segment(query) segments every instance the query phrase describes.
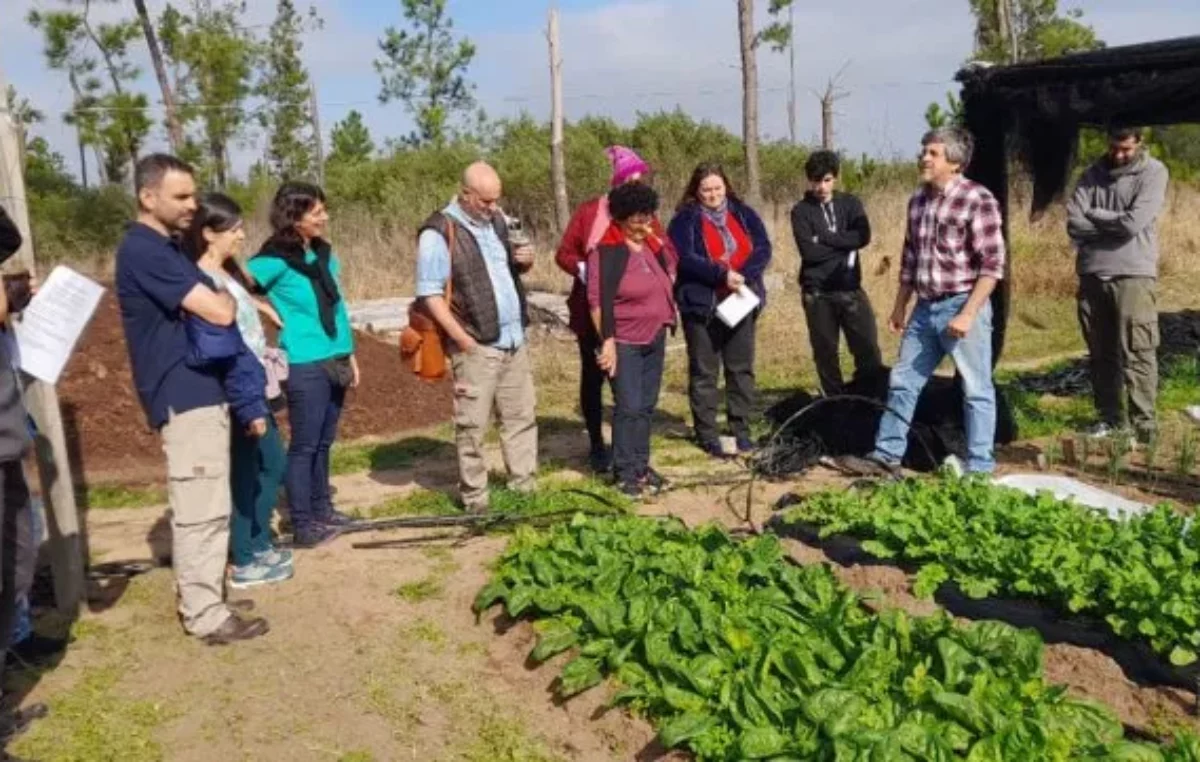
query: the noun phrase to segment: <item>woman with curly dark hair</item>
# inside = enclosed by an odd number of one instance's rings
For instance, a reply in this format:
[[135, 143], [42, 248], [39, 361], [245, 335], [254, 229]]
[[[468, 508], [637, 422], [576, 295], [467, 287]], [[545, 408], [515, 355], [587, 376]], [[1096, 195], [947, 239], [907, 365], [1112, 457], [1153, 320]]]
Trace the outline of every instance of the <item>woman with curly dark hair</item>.
[[272, 235], [246, 266], [281, 318], [280, 345], [288, 353], [288, 416], [291, 433], [286, 480], [289, 510], [297, 547], [314, 547], [337, 535], [337, 528], [352, 520], [333, 508], [329, 479], [329, 452], [335, 439], [347, 389], [357, 387], [360, 377], [347, 308], [339, 284], [340, 264], [325, 236], [328, 222], [324, 193], [318, 186], [302, 182], [286, 182], [276, 193], [270, 215]]
[[597, 358], [598, 365], [613, 381], [615, 404], [613, 420], [613, 469], [622, 492], [637, 498], [647, 489], [658, 491], [665, 485], [662, 477], [649, 466], [651, 422], [657, 405], [664, 366], [666, 329], [675, 325], [675, 303], [671, 292], [677, 263], [673, 250], [653, 233], [659, 198], [654, 190], [642, 184], [625, 184], [612, 189], [607, 199], [612, 222], [588, 257], [588, 299], [593, 321], [602, 343]]
[[763, 275], [771, 259], [772, 247], [760, 215], [738, 198], [721, 166], [704, 162], [696, 168], [667, 232], [679, 256], [679, 276], [675, 288], [687, 344], [689, 365], [689, 398], [695, 434], [699, 445], [712, 457], [724, 457], [717, 421], [719, 396], [718, 381], [722, 365], [725, 372], [726, 421], [741, 454], [754, 448], [749, 433], [756, 389], [754, 368], [756, 311], [730, 327], [715, 315], [720, 301], [744, 286], [752, 291], [765, 303]]

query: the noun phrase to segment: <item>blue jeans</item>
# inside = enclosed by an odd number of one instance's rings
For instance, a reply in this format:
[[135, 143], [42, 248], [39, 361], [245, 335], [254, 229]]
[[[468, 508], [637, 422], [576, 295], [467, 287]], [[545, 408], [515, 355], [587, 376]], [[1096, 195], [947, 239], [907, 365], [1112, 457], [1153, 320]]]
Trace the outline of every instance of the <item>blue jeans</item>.
[[233, 426], [230, 479], [233, 507], [231, 518], [231, 554], [233, 563], [239, 567], [253, 563], [254, 556], [271, 548], [270, 522], [286, 467], [282, 441], [273, 415], [268, 415], [266, 433], [260, 439], [249, 435], [242, 426]]
[[323, 522], [332, 510], [329, 476], [330, 450], [335, 439], [346, 392], [345, 388], [337, 385], [320, 362], [290, 365], [287, 386], [287, 394], [291, 439], [287, 457], [286, 489], [292, 525], [295, 532], [311, 528]]
[[613, 464], [618, 480], [626, 485], [635, 483], [647, 474], [649, 469], [651, 426], [660, 391], [665, 359], [665, 329], [649, 345], [617, 344], [617, 372], [612, 382], [615, 402], [613, 417]]
[[947, 334], [947, 325], [961, 310], [968, 297], [963, 294], [934, 302], [922, 300], [917, 303], [904, 334], [897, 363], [890, 375], [888, 406], [891, 410], [884, 413], [877, 433], [874, 457], [892, 465], [899, 465], [906, 450], [909, 426], [921, 391], [945, 355], [951, 355], [962, 381], [968, 454], [967, 472], [991, 473], [995, 466], [993, 451], [996, 422], [995, 394], [992, 377], [992, 311], [990, 302], [983, 304], [966, 338], [954, 339]]

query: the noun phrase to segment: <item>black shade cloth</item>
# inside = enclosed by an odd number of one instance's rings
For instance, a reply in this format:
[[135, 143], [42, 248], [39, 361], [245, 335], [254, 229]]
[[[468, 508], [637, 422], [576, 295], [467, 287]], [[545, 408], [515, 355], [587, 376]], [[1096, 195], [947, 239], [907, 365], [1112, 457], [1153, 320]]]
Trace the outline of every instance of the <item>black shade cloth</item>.
[[[1108, 48], [1049, 60], [1006, 66], [971, 65], [961, 70], [956, 77], [963, 85], [962, 99], [966, 126], [976, 139], [976, 151], [966, 175], [989, 188], [998, 199], [1004, 212], [1006, 240], [1008, 236], [1008, 157], [1012, 155], [1023, 161], [1033, 180], [1032, 214], [1039, 214], [1064, 193], [1075, 163], [1080, 127], [1147, 126], [1200, 121], [1200, 35], [1154, 43]], [[993, 363], [999, 362], [1004, 344], [1010, 308], [1011, 264], [993, 295]]]

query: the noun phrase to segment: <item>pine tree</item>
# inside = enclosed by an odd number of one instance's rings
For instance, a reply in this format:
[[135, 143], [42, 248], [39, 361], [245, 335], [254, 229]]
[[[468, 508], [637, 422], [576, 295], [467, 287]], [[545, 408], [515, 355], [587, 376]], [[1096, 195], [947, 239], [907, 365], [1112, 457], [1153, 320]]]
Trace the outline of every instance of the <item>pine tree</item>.
[[138, 158], [141, 147], [152, 125], [147, 113], [148, 99], [144, 94], [130, 89], [142, 73], [131, 61], [131, 44], [141, 38], [142, 33], [137, 20], [124, 20], [108, 23], [95, 23], [91, 17], [92, 3], [72, 0], [71, 9], [49, 12], [31, 11], [27, 17], [28, 24], [43, 32], [45, 57], [50, 68], [66, 73], [75, 97], [74, 106], [65, 119], [78, 128], [81, 145], [91, 145], [102, 153], [102, 164], [108, 182], [122, 182]]
[[367, 127], [363, 122], [362, 116], [357, 110], [352, 110], [347, 114], [346, 118], [333, 126], [331, 134], [332, 151], [329, 161], [349, 164], [367, 161], [375, 151], [375, 147]]
[[263, 54], [263, 71], [256, 91], [267, 103], [260, 115], [260, 122], [267, 131], [267, 162], [273, 172], [283, 179], [312, 178], [315, 168], [315, 141], [320, 137], [313, 134], [311, 113], [309, 103], [310, 79], [300, 57], [303, 31], [310, 26], [320, 26], [320, 20], [314, 9], [310, 8], [306, 19], [297, 10], [292, 0], [278, 0], [276, 17], [271, 26]]
[[385, 104], [393, 100], [403, 101], [416, 120], [417, 128], [408, 141], [415, 145], [444, 145], [452, 116], [469, 116], [475, 107], [474, 88], [465, 78], [465, 74], [476, 53], [476, 47], [467, 39], [453, 40], [453, 21], [446, 14], [446, 0], [402, 0], [403, 17], [411, 28], [402, 30], [389, 26], [379, 44], [385, 58], [375, 60], [374, 66], [381, 78], [380, 100]]
[[205, 156], [201, 168], [214, 179], [218, 187], [226, 186], [228, 171], [226, 160], [228, 144], [240, 134], [246, 119], [244, 104], [253, 89], [252, 77], [259, 50], [257, 42], [242, 23], [245, 2], [232, 2], [214, 9], [208, 1], [192, 0], [192, 11], [189, 16], [168, 5], [162, 16], [160, 26], [163, 47], [175, 70], [175, 91], [184, 102], [180, 109], [180, 120], [186, 124], [199, 121], [202, 131], [202, 151], [194, 151]]

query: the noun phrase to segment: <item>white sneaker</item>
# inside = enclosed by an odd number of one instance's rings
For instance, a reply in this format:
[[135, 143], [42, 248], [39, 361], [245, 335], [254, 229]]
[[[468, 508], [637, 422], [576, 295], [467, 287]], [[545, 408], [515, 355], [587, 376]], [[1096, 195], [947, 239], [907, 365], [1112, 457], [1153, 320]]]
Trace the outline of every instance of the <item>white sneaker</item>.
[[1089, 438], [1094, 439], [1106, 439], [1112, 436], [1117, 430], [1106, 423], [1100, 422], [1084, 430], [1083, 434]]

